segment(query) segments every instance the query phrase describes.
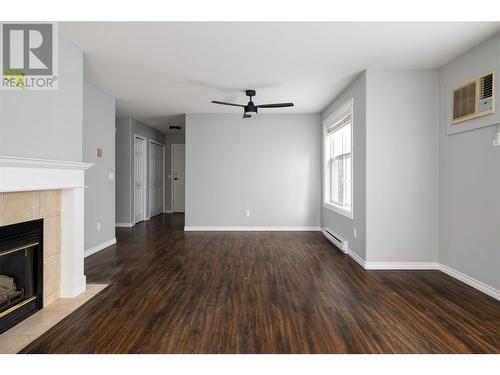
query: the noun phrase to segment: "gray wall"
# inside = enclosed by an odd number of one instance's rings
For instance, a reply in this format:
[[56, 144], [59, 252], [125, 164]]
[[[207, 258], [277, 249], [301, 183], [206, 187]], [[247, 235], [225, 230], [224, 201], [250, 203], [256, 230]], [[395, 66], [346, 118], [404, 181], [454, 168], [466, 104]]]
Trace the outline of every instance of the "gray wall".
[[372, 262], [436, 262], [438, 255], [438, 135], [437, 129], [438, 109], [438, 79], [437, 70], [376, 70], [368, 69], [367, 74], [367, 91], [366, 160], [366, 260]]
[[[116, 181], [117, 185], [116, 196], [116, 223], [133, 223], [134, 200], [133, 191], [134, 165], [133, 161], [134, 137], [135, 133], [147, 139], [147, 155], [149, 155], [149, 139], [161, 144], [165, 144], [165, 135], [161, 132], [139, 121], [129, 118], [116, 118]], [[146, 212], [149, 213], [149, 201], [148, 190], [146, 190], [146, 200], [147, 198]], [[146, 174], [147, 181], [149, 177], [149, 169]]]
[[[365, 183], [366, 165], [365, 145], [366, 137], [366, 74], [364, 71], [360, 76], [339, 95], [322, 113], [322, 119], [325, 119], [336, 111], [350, 99], [354, 98], [353, 111], [353, 190], [353, 219], [348, 218], [322, 206], [322, 227], [327, 227], [349, 241], [349, 248], [365, 260], [366, 234]], [[354, 227], [357, 231], [357, 237], [354, 239]], [[323, 161], [321, 165], [323, 168]]]
[[[249, 120], [241, 118], [240, 114], [188, 114], [186, 118], [186, 226], [309, 226], [318, 227], [320, 223], [321, 139], [320, 118], [319, 114], [299, 114], [295, 115], [273, 114], [261, 114], [257, 117]], [[250, 217], [245, 216], [245, 208], [250, 209]]]
[[[495, 125], [500, 122], [500, 112], [498, 106], [498, 74], [500, 74], [500, 34], [475, 48], [441, 68], [439, 72], [440, 85], [439, 154], [439, 226], [440, 230], [439, 247], [439, 262], [500, 290], [500, 148], [492, 147], [492, 135], [499, 129]], [[460, 83], [491, 70], [496, 71], [497, 113], [459, 124], [451, 127], [449, 119], [451, 111], [449, 106], [451, 89]], [[446, 134], [465, 130], [469, 131], [451, 135]]]
[[172, 203], [172, 148], [172, 144], [185, 144], [185, 133], [165, 133], [165, 145], [166, 143], [165, 152], [165, 210], [169, 211], [173, 210]]
[[[108, 180], [108, 172], [115, 172], [115, 98], [104, 93], [88, 83], [84, 83], [83, 88], [83, 162], [94, 163], [93, 167], [85, 171], [85, 183], [87, 187], [85, 191], [85, 250], [89, 249], [115, 238], [115, 181]], [[97, 148], [101, 148], [103, 152], [102, 157], [97, 157]], [[97, 222], [101, 222], [101, 230], [97, 231]]]
[[82, 116], [83, 54], [79, 48], [63, 37], [59, 35], [59, 89], [52, 91], [0, 91], [0, 154], [4, 155], [77, 161], [82, 161]]
[[[388, 70], [370, 69], [362, 74], [322, 112], [322, 119], [327, 118], [350, 99], [354, 98], [353, 145], [354, 176], [353, 181], [353, 220], [326, 208], [322, 208], [322, 226], [331, 229], [349, 241], [349, 248], [363, 259], [370, 262], [436, 262], [438, 255], [438, 140], [437, 128], [438, 108], [438, 76], [436, 70]], [[354, 228], [358, 237], [354, 239]]]
[[131, 118], [116, 118], [115, 148], [116, 162], [116, 171], [115, 175], [116, 187], [115, 207], [116, 217], [116, 223], [132, 223], [132, 190], [131, 180], [132, 182], [131, 171], [132, 156], [131, 149]]

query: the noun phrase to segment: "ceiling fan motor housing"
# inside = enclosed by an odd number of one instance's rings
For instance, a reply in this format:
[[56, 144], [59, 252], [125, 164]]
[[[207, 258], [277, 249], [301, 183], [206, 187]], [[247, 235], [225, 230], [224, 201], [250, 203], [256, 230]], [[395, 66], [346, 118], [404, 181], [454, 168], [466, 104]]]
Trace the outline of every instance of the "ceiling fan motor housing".
[[257, 108], [251, 100], [244, 108], [246, 110], [244, 111], [246, 115], [253, 115], [257, 114], [258, 109]]

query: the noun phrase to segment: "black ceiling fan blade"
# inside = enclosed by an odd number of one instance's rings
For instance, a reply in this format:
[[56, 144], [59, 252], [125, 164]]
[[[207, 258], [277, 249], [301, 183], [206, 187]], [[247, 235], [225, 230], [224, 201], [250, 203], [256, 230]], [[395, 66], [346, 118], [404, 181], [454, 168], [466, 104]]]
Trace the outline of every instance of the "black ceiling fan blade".
[[292, 103], [277, 103], [273, 104], [266, 104], [256, 106], [259, 108], [275, 108], [288, 107], [292, 107], [295, 105]]
[[225, 102], [217, 101], [212, 101], [212, 103], [217, 104], [233, 106], [242, 107], [246, 107], [243, 105], [237, 104]]

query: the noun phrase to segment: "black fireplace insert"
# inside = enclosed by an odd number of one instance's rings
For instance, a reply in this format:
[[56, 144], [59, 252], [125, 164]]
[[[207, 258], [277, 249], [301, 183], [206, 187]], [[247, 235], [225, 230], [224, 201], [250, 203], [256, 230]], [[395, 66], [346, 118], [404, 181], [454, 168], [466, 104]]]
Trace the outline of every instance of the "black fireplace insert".
[[32, 221], [0, 227], [0, 334], [36, 312], [43, 307], [43, 220]]

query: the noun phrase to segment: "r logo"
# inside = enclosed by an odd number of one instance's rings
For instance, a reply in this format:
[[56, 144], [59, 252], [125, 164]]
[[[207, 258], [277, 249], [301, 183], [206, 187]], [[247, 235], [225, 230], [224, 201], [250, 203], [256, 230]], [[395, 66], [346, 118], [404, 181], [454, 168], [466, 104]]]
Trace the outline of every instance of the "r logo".
[[28, 76], [42, 76], [53, 75], [53, 46], [53, 24], [8, 24], [6, 23], [2, 25], [3, 70], [1, 73], [5, 75], [14, 73]]

